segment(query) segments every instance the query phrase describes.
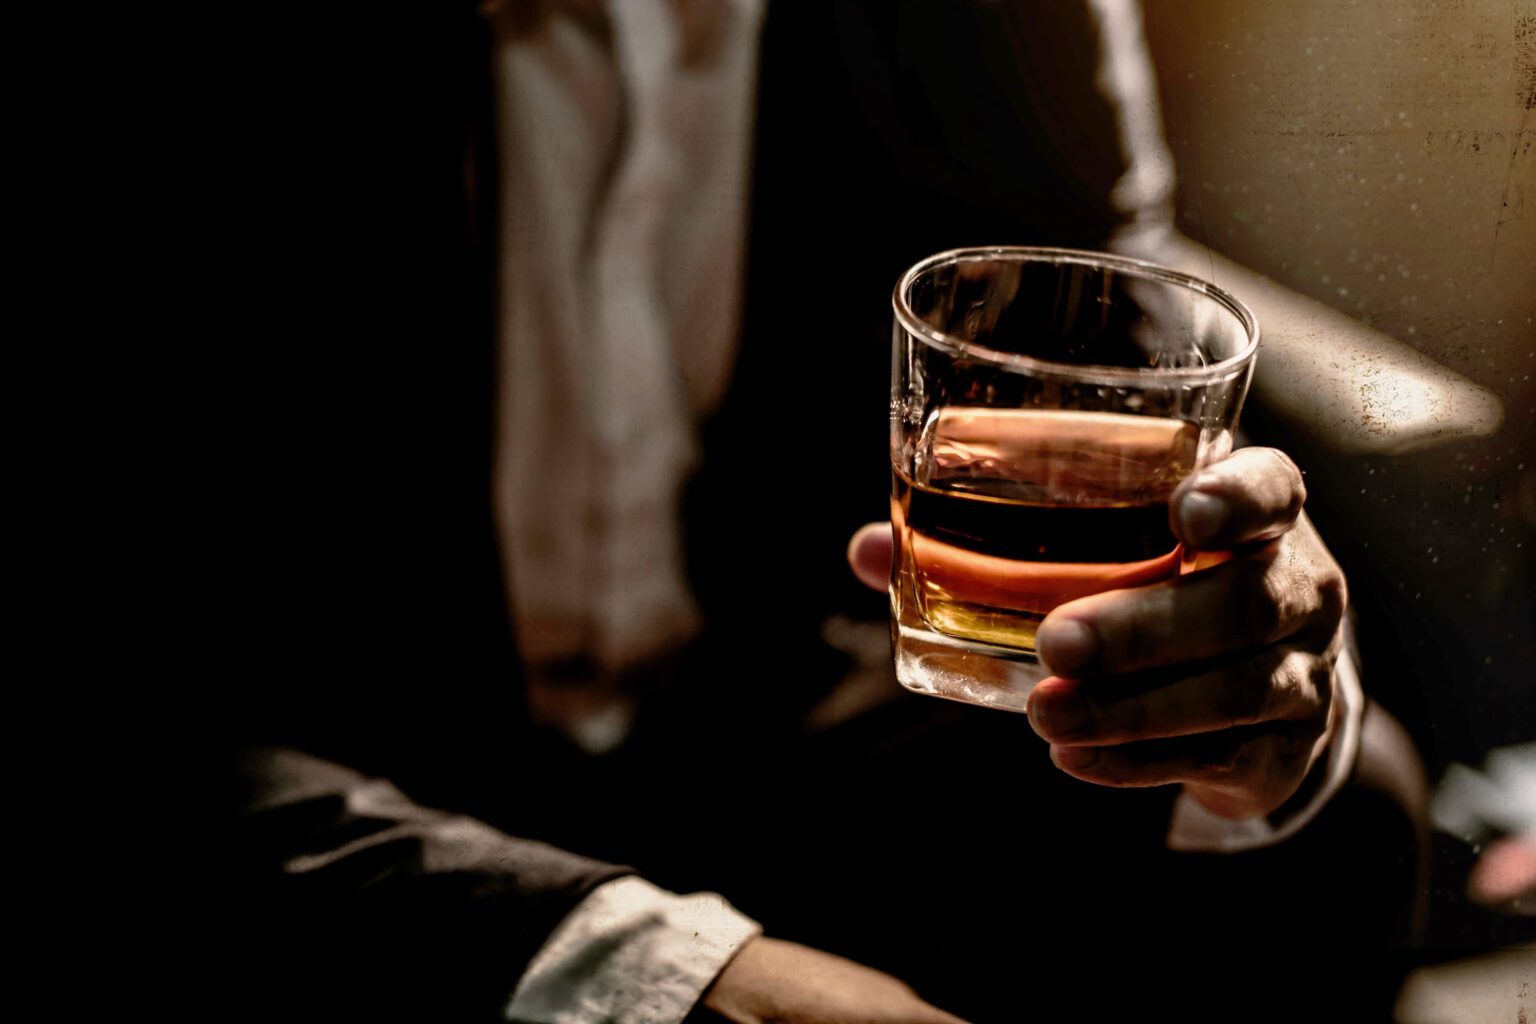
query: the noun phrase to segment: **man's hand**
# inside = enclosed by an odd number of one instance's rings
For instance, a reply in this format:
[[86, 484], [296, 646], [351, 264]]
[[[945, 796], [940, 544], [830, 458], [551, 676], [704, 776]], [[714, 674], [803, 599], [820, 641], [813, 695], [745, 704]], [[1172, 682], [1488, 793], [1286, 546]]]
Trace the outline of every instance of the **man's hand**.
[[703, 997], [703, 1006], [733, 1024], [766, 1024], [773, 1021], [805, 1024], [965, 1024], [959, 1019], [923, 1001], [906, 985], [890, 975], [806, 946], [759, 936], [742, 947]]
[[1174, 493], [1170, 514], [1175, 534], [1195, 551], [1231, 550], [1232, 558], [1165, 584], [1093, 595], [1057, 607], [1042, 624], [1037, 639], [1039, 657], [1058, 676], [1042, 681], [1029, 698], [1031, 725], [1048, 741], [1057, 767], [1082, 780], [1113, 786], [1147, 786], [1178, 782], [1209, 811], [1240, 819], [1271, 812], [1294, 793], [1331, 734], [1333, 677], [1346, 601], [1345, 578], [1301, 510], [1306, 493], [1300, 474], [1288, 457], [1272, 449], [1250, 447], [1189, 478]]
[[[1166, 583], [1102, 593], [1065, 603], [1046, 616], [1036, 641], [1040, 658], [1056, 675], [1037, 684], [1027, 707], [1032, 727], [1049, 742], [1056, 766], [1076, 778], [1107, 786], [1152, 786], [1180, 782], [1204, 807], [1226, 818], [1248, 818], [1272, 812], [1294, 794], [1333, 733], [1332, 696], [1347, 597], [1344, 576], [1301, 510], [1306, 494], [1300, 474], [1289, 458], [1274, 449], [1247, 448], [1181, 482], [1170, 503], [1171, 526], [1186, 546], [1202, 552], [1228, 552], [1230, 557], [1201, 556], [1200, 570]], [[858, 577], [873, 584], [883, 561], [888, 576], [890, 550], [868, 526], [856, 535], [848, 553]]]

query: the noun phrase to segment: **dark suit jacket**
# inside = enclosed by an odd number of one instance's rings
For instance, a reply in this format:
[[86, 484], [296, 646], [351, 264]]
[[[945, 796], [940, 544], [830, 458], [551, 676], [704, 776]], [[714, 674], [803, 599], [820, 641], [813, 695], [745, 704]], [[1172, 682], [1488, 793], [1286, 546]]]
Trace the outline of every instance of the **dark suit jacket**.
[[[796, 724], [843, 667], [819, 639], [818, 624], [833, 610], [880, 619], [885, 604], [849, 579], [842, 550], [853, 527], [885, 515], [890, 289], [902, 268], [938, 249], [995, 242], [1100, 246], [1121, 219], [1104, 198], [1124, 166], [1108, 107], [1095, 88], [1094, 35], [1077, 4], [774, 4], [764, 38], [743, 348], [728, 400], [704, 431], [705, 465], [685, 496], [691, 574], [710, 623], [647, 709], [630, 750], [596, 768], [526, 728], [487, 498], [492, 413], [495, 193], [486, 28], [466, 4], [356, 10], [300, 25], [242, 24], [207, 45], [227, 48], [211, 116], [225, 139], [205, 172], [217, 180], [218, 268], [234, 284], [211, 342], [206, 387], [226, 396], [233, 433], [212, 450], [237, 481], [216, 531], [227, 573], [209, 665], [231, 682], [221, 737], [248, 754], [232, 761], [237, 820], [227, 882], [258, 971], [291, 1000], [312, 987], [354, 1010], [352, 1000], [441, 1002], [442, 1015], [495, 1013], [543, 935], [588, 889], [621, 870], [487, 831], [466, 840], [416, 804], [366, 788], [353, 772], [274, 750], [298, 748], [395, 782], [420, 804], [469, 812], [503, 829], [635, 864], [666, 884], [719, 887], [780, 931], [919, 976], [962, 1000], [985, 977], [1008, 980], [1013, 946], [978, 949], [964, 965], [925, 953], [923, 936], [989, 933], [996, 913], [1053, 915], [1080, 891], [1150, 927], [1171, 897], [1159, 851], [1171, 794], [1089, 792], [1019, 754], [1015, 720], [917, 700], [829, 739], [798, 736]], [[1014, 817], [996, 814], [1000, 783], [1059, 839], [1021, 849]], [[1054, 879], [1025, 899], [1015, 881]], [[1029, 866], [1049, 852], [1052, 875]]]

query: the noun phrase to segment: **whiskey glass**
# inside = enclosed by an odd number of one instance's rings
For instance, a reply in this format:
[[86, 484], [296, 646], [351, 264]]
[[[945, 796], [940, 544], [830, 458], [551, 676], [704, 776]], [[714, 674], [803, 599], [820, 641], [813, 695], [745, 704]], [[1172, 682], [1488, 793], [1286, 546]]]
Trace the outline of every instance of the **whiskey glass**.
[[1229, 453], [1260, 340], [1257, 322], [1244, 304], [1213, 285], [1157, 265], [1101, 253], [1051, 248], [1003, 247], [954, 250], [927, 258], [905, 272], [895, 287], [890, 435], [894, 555], [890, 593], [896, 674], [902, 685], [920, 693], [1021, 712], [1032, 686], [1049, 673], [1035, 655], [1035, 630], [1056, 605], [1090, 594], [1163, 581], [1193, 569], [1194, 561], [1170, 529], [1169, 499], [1181, 479]]

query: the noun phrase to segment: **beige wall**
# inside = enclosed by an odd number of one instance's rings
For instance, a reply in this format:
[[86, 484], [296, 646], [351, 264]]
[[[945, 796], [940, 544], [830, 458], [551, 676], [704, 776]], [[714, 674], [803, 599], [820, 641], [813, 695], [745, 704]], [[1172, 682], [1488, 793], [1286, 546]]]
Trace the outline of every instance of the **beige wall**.
[[1536, 3], [1531, 0], [1145, 0], [1148, 31], [1160, 69], [1166, 121], [1182, 175], [1180, 218], [1187, 230], [1246, 263], [1412, 344], [1491, 388], [1528, 418], [1536, 391], [1536, 181]]

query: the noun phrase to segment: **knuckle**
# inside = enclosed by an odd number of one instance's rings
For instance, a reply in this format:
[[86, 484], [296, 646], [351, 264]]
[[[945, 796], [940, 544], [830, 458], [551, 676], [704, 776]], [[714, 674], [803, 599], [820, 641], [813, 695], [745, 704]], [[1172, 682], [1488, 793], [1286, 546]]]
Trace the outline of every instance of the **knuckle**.
[[1225, 728], [1241, 727], [1256, 724], [1269, 718], [1271, 696], [1268, 677], [1257, 680], [1249, 676], [1227, 679], [1217, 692], [1216, 708], [1220, 727]]
[[1294, 654], [1287, 654], [1272, 671], [1270, 691], [1271, 709], [1274, 713], [1271, 717], [1279, 717], [1307, 701], [1309, 688], [1305, 668]]
[[1283, 451], [1271, 448], [1269, 450], [1279, 464], [1289, 492], [1286, 510], [1288, 518], [1294, 519], [1300, 512], [1307, 498], [1307, 492], [1304, 477], [1300, 469], [1290, 455]]
[[1334, 567], [1319, 568], [1315, 561], [1287, 537], [1276, 542], [1272, 557], [1264, 562], [1248, 607], [1254, 626], [1262, 630], [1267, 641], [1279, 640], [1315, 623], [1336, 626], [1343, 616], [1347, 599], [1342, 573]]
[[1313, 658], [1307, 671], [1308, 688], [1308, 697], [1313, 716], [1324, 721], [1331, 709], [1334, 693], [1334, 675], [1333, 658]]
[[1289, 651], [1274, 665], [1270, 674], [1268, 691], [1270, 719], [1291, 719], [1309, 717], [1315, 704], [1314, 688], [1308, 670], [1309, 658], [1298, 651]]
[[1318, 598], [1318, 618], [1325, 623], [1336, 625], [1343, 617], [1348, 604], [1348, 589], [1347, 582], [1341, 570], [1336, 566], [1330, 565], [1317, 580], [1315, 585]]
[[1279, 564], [1267, 561], [1245, 563], [1239, 571], [1238, 582], [1246, 599], [1236, 603], [1243, 617], [1242, 625], [1250, 631], [1260, 634], [1266, 641], [1274, 639], [1285, 623], [1288, 609], [1294, 600], [1291, 578]]

